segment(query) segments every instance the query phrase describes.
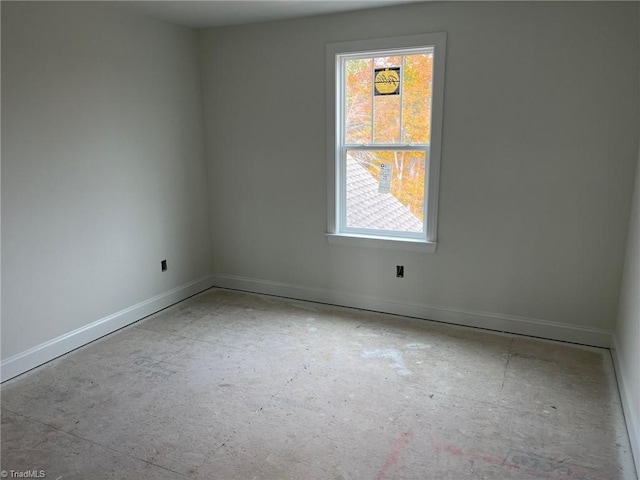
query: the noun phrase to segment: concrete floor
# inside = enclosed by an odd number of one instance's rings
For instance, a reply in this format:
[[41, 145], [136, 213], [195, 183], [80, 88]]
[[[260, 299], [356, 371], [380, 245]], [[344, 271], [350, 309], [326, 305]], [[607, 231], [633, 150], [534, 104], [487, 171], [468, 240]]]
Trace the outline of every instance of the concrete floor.
[[285, 479], [417, 480], [514, 479], [636, 479], [609, 351], [450, 326], [392, 316], [214, 289], [192, 298], [2, 385], [2, 470], [44, 470], [50, 479]]

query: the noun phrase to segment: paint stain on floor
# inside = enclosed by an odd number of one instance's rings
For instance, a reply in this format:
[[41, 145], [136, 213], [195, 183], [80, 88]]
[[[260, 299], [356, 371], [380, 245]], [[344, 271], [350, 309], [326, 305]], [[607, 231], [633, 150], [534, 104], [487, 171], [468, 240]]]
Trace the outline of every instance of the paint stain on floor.
[[365, 350], [361, 354], [361, 358], [374, 359], [378, 358], [383, 359], [392, 360], [391, 367], [397, 370], [398, 375], [403, 376], [410, 376], [413, 372], [407, 368], [405, 361], [400, 351], [392, 348], [386, 349]]

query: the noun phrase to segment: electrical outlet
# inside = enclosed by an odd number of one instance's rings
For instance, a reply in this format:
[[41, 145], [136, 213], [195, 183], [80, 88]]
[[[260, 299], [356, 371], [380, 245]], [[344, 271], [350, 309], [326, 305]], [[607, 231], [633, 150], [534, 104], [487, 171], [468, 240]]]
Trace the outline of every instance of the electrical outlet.
[[404, 266], [400, 265], [397, 265], [396, 268], [396, 277], [399, 278], [403, 278], [404, 276]]
[[168, 267], [167, 266], [167, 260], [162, 260], [161, 262], [161, 266], [162, 272], [163, 272], [167, 271]]

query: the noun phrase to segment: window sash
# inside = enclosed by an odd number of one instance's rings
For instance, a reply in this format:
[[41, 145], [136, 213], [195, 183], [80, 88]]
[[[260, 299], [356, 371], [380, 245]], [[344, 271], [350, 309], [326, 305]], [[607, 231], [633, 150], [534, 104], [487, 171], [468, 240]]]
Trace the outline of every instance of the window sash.
[[[429, 210], [428, 205], [429, 191], [429, 180], [430, 145], [402, 145], [390, 144], [381, 146], [375, 145], [366, 146], [362, 145], [344, 145], [339, 148], [338, 188], [337, 219], [338, 233], [342, 233], [354, 235], [362, 235], [385, 238], [400, 238], [427, 241], [427, 231]], [[424, 152], [426, 165], [425, 166], [423, 210], [422, 231], [416, 232], [370, 228], [352, 227], [347, 226], [347, 151], [370, 151], [374, 152], [385, 151], [416, 152]]]
[[[404, 76], [405, 66], [404, 57], [414, 55], [419, 55], [430, 54], [435, 58], [435, 46], [423, 46], [412, 48], [404, 48], [381, 50], [369, 51], [361, 53], [345, 53], [336, 55], [336, 74], [338, 82], [336, 91], [337, 103], [340, 118], [335, 120], [340, 123], [337, 138], [341, 145], [347, 145], [346, 136], [346, 93], [347, 89], [346, 84], [346, 65], [348, 61], [360, 59], [373, 59], [382, 57], [397, 56], [403, 56], [402, 67]], [[401, 83], [399, 96], [400, 96], [400, 138], [402, 141], [403, 103], [404, 90]], [[355, 144], [349, 143], [348, 145], [395, 145], [397, 144], [384, 144], [373, 141], [373, 136], [375, 128], [372, 117], [372, 137], [370, 143], [361, 143]], [[397, 145], [425, 145], [419, 142], [413, 143], [398, 142]], [[374, 111], [373, 104], [375, 97], [372, 91], [371, 99], [372, 105], [372, 112]], [[433, 103], [430, 114], [433, 122]], [[433, 98], [433, 84], [431, 97]], [[433, 66], [435, 71], [435, 60]]]

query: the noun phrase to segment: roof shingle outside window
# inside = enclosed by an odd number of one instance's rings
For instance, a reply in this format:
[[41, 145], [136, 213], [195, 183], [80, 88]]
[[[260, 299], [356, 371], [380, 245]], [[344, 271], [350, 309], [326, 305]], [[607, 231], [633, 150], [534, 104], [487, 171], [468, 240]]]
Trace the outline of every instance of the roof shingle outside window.
[[351, 227], [373, 229], [413, 232], [421, 232], [424, 224], [390, 193], [378, 194], [378, 182], [367, 169], [351, 158], [347, 158], [347, 225]]

